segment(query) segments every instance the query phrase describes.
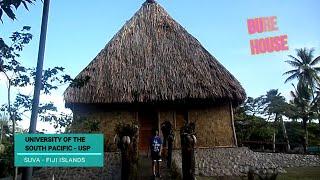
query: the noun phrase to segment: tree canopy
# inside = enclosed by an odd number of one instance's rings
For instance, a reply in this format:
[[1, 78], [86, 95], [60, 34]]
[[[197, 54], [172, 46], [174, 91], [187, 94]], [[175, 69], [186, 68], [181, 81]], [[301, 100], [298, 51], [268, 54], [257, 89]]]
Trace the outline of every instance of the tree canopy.
[[16, 10], [23, 5], [26, 10], [29, 10], [28, 5], [31, 4], [32, 4], [37, 1], [35, 0], [0, 0], [0, 19], [1, 23], [3, 21], [2, 18], [4, 14], [10, 18], [10, 19], [14, 20], [16, 19], [15, 10]]

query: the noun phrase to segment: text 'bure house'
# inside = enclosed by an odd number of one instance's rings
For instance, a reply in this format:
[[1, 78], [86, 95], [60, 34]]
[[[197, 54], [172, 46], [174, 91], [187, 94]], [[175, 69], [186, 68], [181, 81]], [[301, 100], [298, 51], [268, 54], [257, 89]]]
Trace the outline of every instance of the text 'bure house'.
[[66, 107], [73, 109], [74, 121], [72, 126], [80, 132], [88, 131], [86, 124], [91, 121], [96, 123], [99, 130], [105, 134], [106, 150], [114, 148], [113, 140], [115, 133], [115, 125], [119, 122], [136, 122], [139, 126], [139, 151], [147, 150], [152, 128], [158, 128], [163, 121], [170, 121], [174, 128], [175, 134], [175, 149], [180, 147], [179, 130], [186, 120], [196, 123], [197, 147], [231, 147], [236, 146], [236, 140], [233, 122], [233, 108], [245, 99], [245, 91], [233, 75], [226, 69], [191, 35], [178, 23], [157, 3], [146, 1], [137, 13], [129, 20], [101, 51], [77, 77], [90, 76], [89, 81], [81, 88], [68, 87], [64, 94]]

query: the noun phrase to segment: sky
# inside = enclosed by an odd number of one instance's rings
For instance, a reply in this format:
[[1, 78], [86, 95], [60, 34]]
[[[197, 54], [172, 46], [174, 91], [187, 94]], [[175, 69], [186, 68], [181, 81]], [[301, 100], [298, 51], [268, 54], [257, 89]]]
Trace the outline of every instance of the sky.
[[[320, 14], [318, 10], [320, 6], [320, 0], [296, 0], [284, 1], [274, 0], [264, 1], [244, 0], [240, 1], [228, 0], [221, 1], [209, 0], [194, 1], [188, 0], [158, 0], [157, 2], [166, 9], [168, 13], [202, 44], [210, 53], [234, 75], [246, 90], [247, 96], [256, 97], [264, 94], [271, 89], [278, 89], [287, 99], [292, 88], [290, 83], [284, 84], [286, 77], [281, 75], [292, 68], [284, 62], [289, 54], [295, 55], [295, 48], [315, 48], [315, 55], [320, 56]], [[66, 68], [66, 72], [74, 77], [92, 60], [124, 24], [141, 6], [145, 0], [128, 1], [117, 1], [93, 0], [89, 1], [63, 0], [52, 0], [50, 7], [44, 67], [62, 66]], [[21, 29], [26, 25], [31, 26], [31, 32], [34, 36], [33, 40], [23, 51], [21, 59], [26, 66], [36, 66], [39, 40], [42, 10], [43, 3], [39, 0], [35, 4], [30, 6], [28, 11], [21, 7], [16, 12], [17, 20], [13, 21], [4, 16], [0, 27], [0, 37], [7, 39], [13, 32]], [[251, 55], [249, 41], [252, 39], [284, 35], [288, 35], [288, 42], [289, 50], [279, 52], [256, 55]], [[247, 19], [271, 16], [277, 16], [278, 31], [249, 35], [247, 28]], [[67, 86], [62, 86], [50, 96], [41, 97], [40, 101], [50, 100], [57, 104], [60, 111], [65, 111], [62, 94]], [[6, 103], [6, 82], [0, 74], [0, 104]], [[54, 130], [50, 125], [43, 123], [38, 123], [38, 129]], [[20, 124], [23, 128], [28, 128], [29, 122], [29, 114]], [[32, 94], [32, 88], [28, 87], [19, 91]]]

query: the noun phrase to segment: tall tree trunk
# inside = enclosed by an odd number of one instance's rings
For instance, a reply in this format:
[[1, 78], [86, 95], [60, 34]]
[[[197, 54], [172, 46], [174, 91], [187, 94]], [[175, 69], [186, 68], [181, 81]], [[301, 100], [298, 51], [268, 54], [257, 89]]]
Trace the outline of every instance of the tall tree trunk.
[[303, 142], [304, 140], [303, 145], [304, 153], [307, 153], [308, 141], [308, 134], [307, 125], [308, 119], [309, 118], [305, 117], [304, 116], [302, 124], [304, 131], [304, 133]]
[[273, 136], [273, 152], [275, 152], [275, 134], [276, 136], [275, 131], [274, 129]]
[[0, 144], [2, 144], [3, 134], [3, 130], [4, 132], [3, 127], [4, 127], [2, 123], [1, 125], [1, 129], [0, 140]]
[[320, 115], [318, 115], [318, 122], [319, 120], [318, 124], [319, 128], [319, 132], [318, 136], [320, 139]]
[[276, 146], [276, 137], [275, 139], [276, 133], [276, 125], [278, 118], [278, 113], [276, 113], [273, 126], [274, 126], [273, 137], [273, 152], [275, 152]]
[[280, 116], [282, 125], [283, 133], [283, 134], [286, 145], [285, 150], [286, 152], [290, 151], [290, 145], [286, 129], [285, 124], [283, 120], [282, 116], [281, 117]]

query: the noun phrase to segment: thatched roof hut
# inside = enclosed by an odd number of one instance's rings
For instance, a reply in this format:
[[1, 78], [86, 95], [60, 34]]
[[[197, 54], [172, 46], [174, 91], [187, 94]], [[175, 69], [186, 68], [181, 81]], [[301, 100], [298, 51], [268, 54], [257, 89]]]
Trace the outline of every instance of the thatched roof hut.
[[145, 2], [141, 8], [121, 29], [82, 72], [77, 77], [89, 76], [91, 78], [87, 84], [81, 88], [73, 88], [69, 87], [64, 94], [66, 104], [79, 103], [144, 103], [164, 101], [173, 101], [197, 99], [213, 101], [220, 100], [230, 100], [236, 103], [242, 102], [245, 98], [245, 91], [233, 75], [225, 68], [202, 46], [198, 40], [191, 35], [164, 10], [159, 4]]
[[134, 15], [120, 30], [101, 51], [77, 77], [82, 77], [89, 76], [90, 80], [82, 88], [68, 87], [64, 94], [64, 97], [67, 107], [73, 107], [76, 105], [86, 105], [97, 104], [101, 105], [138, 104], [155, 104], [162, 103], [191, 104], [195, 102], [206, 102], [213, 104], [240, 104], [246, 97], [245, 91], [233, 75], [214, 57], [203, 47], [197, 39], [190, 34], [178, 23], [158, 4], [151, 1], [146, 1], [142, 6]]

